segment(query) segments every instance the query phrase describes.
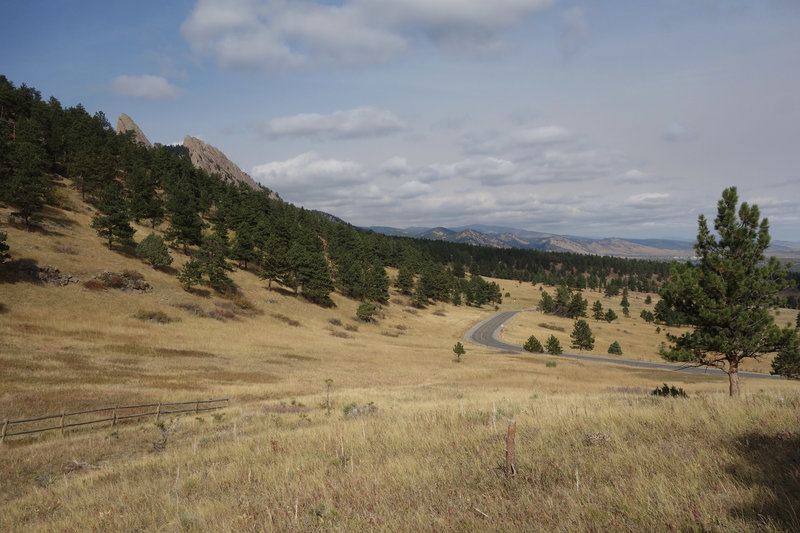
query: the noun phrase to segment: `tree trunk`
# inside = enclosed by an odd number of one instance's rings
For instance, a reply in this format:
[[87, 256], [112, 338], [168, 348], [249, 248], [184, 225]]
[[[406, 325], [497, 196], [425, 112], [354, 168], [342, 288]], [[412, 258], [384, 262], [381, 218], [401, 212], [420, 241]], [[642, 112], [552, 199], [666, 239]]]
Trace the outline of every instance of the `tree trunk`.
[[729, 391], [730, 397], [734, 397], [738, 398], [740, 395], [739, 379], [738, 370], [738, 363], [732, 363], [729, 368], [728, 372], [729, 380]]

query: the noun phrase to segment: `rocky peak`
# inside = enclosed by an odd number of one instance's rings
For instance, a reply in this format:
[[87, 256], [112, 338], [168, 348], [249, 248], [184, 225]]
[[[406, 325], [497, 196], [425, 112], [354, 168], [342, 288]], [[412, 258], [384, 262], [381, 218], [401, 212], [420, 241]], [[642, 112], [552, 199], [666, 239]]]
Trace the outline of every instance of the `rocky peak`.
[[152, 144], [147, 138], [135, 122], [127, 114], [123, 113], [119, 116], [116, 128], [116, 133], [122, 133], [128, 131], [134, 131], [134, 141], [141, 145], [151, 148]]
[[201, 140], [187, 135], [183, 141], [183, 146], [189, 150], [191, 160], [194, 166], [207, 172], [219, 174], [225, 180], [234, 183], [243, 183], [254, 189], [259, 189], [259, 187], [251, 177], [232, 162], [219, 150], [213, 146], [205, 143]]

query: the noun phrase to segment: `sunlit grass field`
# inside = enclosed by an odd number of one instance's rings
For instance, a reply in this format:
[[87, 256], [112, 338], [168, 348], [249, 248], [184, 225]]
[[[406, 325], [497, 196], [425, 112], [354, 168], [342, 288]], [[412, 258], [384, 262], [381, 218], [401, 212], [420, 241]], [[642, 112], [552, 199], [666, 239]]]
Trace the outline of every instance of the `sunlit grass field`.
[[[796, 382], [742, 378], [743, 399], [727, 399], [727, 378], [643, 370], [568, 360], [542, 354], [507, 354], [465, 343], [467, 352], [457, 364], [451, 349], [468, 328], [496, 311], [439, 304], [418, 311], [396, 292], [372, 324], [356, 320], [357, 302], [334, 295], [335, 308], [313, 306], [282, 290], [271, 290], [252, 272], [235, 271], [233, 277], [250, 306], [243, 307], [212, 293], [206, 296], [183, 292], [172, 272], [155, 271], [124, 250], [108, 250], [89, 227], [90, 211], [73, 196], [71, 211], [49, 210], [38, 232], [6, 225], [8, 210], [0, 210], [13, 257], [55, 267], [82, 280], [60, 288], [18, 280], [7, 264], [0, 289], [0, 421], [102, 406], [228, 397], [231, 405], [222, 411], [128, 422], [7, 439], [0, 448], [0, 531], [421, 531], [594, 531], [689, 530], [776, 531], [800, 528], [800, 388]], [[646, 295], [630, 293], [631, 318], [623, 318], [618, 299], [587, 291], [584, 297], [615, 309], [620, 318], [610, 324], [588, 319], [597, 341], [593, 353], [605, 355], [612, 341], [621, 343], [624, 358], [654, 360], [664, 335], [638, 317]], [[520, 345], [533, 333], [542, 341], [553, 332], [568, 351], [572, 321], [532, 311], [519, 314], [503, 331], [503, 339]], [[139, 271], [154, 290], [145, 294], [90, 290], [81, 283], [104, 271]], [[540, 287], [496, 279], [507, 296], [500, 310], [533, 309], [539, 303]], [[508, 421], [516, 421], [516, 477], [503, 472]], [[686, 389], [689, 399], [651, 397], [649, 392], [665, 382]], [[171, 320], [165, 324], [136, 318], [159, 312]], [[768, 359], [743, 369], [768, 371]], [[135, 239], [141, 240], [150, 230], [140, 227]], [[178, 267], [185, 257], [173, 252]]]

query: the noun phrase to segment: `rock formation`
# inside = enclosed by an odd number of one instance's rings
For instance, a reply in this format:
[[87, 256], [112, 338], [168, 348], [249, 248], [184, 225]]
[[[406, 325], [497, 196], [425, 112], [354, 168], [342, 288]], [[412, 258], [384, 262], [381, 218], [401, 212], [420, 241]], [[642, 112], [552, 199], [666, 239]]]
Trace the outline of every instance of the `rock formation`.
[[119, 116], [116, 128], [116, 133], [122, 133], [128, 131], [134, 131], [134, 141], [141, 145], [151, 148], [152, 144], [147, 138], [138, 126], [129, 116], [123, 113]]
[[202, 169], [209, 173], [217, 173], [226, 181], [234, 183], [243, 183], [254, 189], [259, 189], [259, 187], [251, 177], [232, 162], [218, 149], [210, 145], [205, 143], [201, 140], [187, 135], [183, 141], [183, 146], [189, 150], [191, 160], [195, 167]]

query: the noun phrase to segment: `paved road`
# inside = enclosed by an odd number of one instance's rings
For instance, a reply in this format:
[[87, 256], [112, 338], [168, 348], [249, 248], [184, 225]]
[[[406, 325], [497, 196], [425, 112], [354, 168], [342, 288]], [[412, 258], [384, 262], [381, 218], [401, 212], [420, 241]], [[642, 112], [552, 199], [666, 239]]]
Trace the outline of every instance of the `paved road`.
[[[520, 311], [505, 311], [496, 314], [478, 323], [463, 336], [466, 341], [507, 352], [518, 353], [524, 352], [523, 347], [504, 342], [498, 338], [504, 324], [516, 315]], [[642, 368], [682, 372], [695, 374], [726, 375], [723, 371], [715, 368], [699, 367], [688, 367], [678, 364], [629, 360], [625, 359], [590, 355], [564, 353], [559, 356], [588, 361], [609, 363]], [[739, 377], [770, 379], [786, 379], [780, 376], [751, 372], [739, 372]]]

